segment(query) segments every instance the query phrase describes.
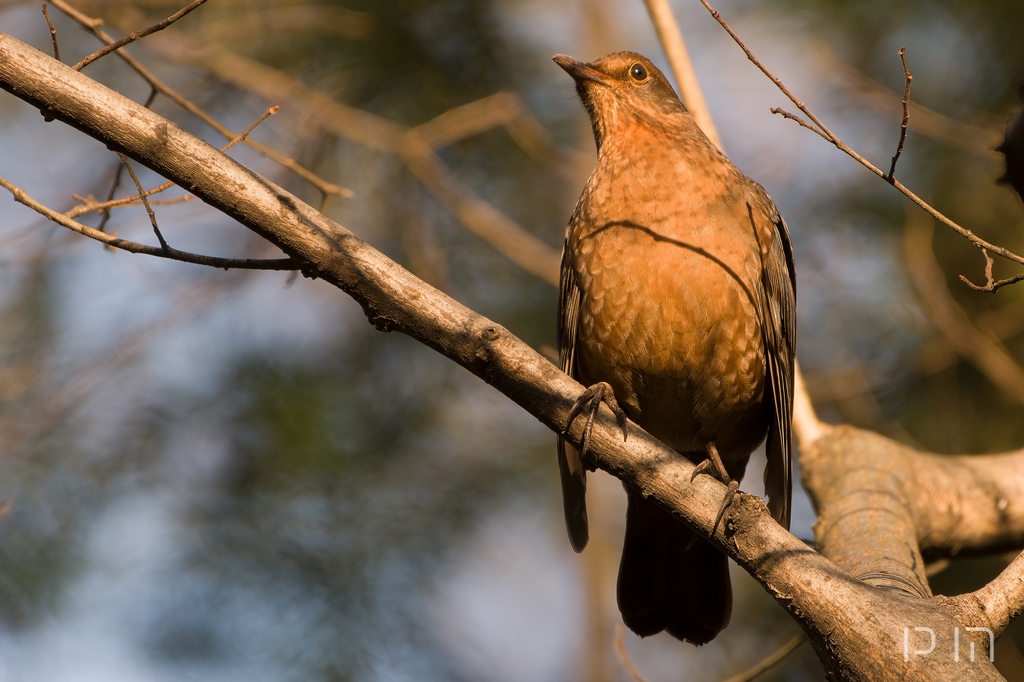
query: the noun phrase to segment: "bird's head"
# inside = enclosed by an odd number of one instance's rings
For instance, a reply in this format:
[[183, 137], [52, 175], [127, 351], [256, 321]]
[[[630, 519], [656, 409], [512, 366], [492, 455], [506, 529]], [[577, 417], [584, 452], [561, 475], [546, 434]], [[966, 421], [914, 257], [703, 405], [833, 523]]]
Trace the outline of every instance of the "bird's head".
[[628, 133], [628, 127], [639, 125], [648, 128], [666, 127], [677, 129], [686, 122], [679, 118], [692, 120], [681, 101], [663, 73], [644, 56], [633, 52], [616, 52], [590, 63], [585, 63], [567, 55], [554, 55], [553, 60], [575, 80], [577, 90], [590, 116], [598, 149], [606, 138], [619, 132]]

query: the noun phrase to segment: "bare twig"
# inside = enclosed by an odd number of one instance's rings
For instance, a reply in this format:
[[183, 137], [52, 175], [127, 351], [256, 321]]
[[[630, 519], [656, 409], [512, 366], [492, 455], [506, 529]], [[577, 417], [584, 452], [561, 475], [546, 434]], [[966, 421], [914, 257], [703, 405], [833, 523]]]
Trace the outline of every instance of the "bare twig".
[[[117, 177], [105, 202], [96, 202], [90, 198], [75, 196], [82, 204], [64, 213], [65, 216], [72, 219], [87, 213], [99, 212], [104, 216], [97, 229], [101, 230], [111, 209], [132, 205], [140, 201], [145, 202], [147, 197], [164, 191], [174, 186], [173, 182], [169, 181], [147, 190], [139, 189], [139, 194], [118, 199], [112, 198], [117, 185]], [[220, 151], [225, 152], [240, 142], [244, 141], [253, 130], [270, 116], [276, 113], [279, 109], [279, 105], [274, 105], [243, 132], [233, 137]], [[175, 199], [151, 202], [157, 205], [163, 205], [193, 200], [192, 194], [174, 198]]]
[[898, 53], [901, 59], [905, 74], [905, 88], [902, 100], [903, 116], [901, 124], [901, 129], [897, 149], [892, 159], [890, 169], [885, 179], [892, 183], [894, 178], [894, 174], [897, 162], [903, 151], [906, 138], [909, 120], [909, 102], [910, 90], [913, 77], [908, 68], [905, 53], [905, 47], [901, 47]]
[[725, 679], [723, 682], [749, 682], [762, 674], [779, 663], [792, 653], [802, 644], [807, 641], [807, 636], [803, 633], [799, 633], [786, 642], [774, 652], [747, 670]]
[[[994, 147], [998, 144], [1004, 124], [1003, 120], [986, 112], [972, 110], [968, 116], [978, 124], [971, 124], [952, 119], [917, 102], [910, 102], [915, 121], [915, 132], [949, 146], [956, 147], [975, 154], [992, 155]], [[842, 60], [828, 44], [821, 40], [811, 42], [814, 52], [814, 60], [819, 66], [820, 72], [832, 76], [837, 75], [856, 91], [858, 101], [865, 104], [876, 112], [885, 116], [891, 116], [894, 102], [900, 100], [900, 94], [880, 84]]]
[[[116, 169], [113, 180], [107, 195], [106, 202], [110, 202], [113, 198], [120, 184], [121, 175], [124, 168], [124, 164], [119, 164]], [[109, 220], [111, 213], [110, 208], [104, 208], [100, 210], [100, 219], [97, 228], [100, 232], [105, 231], [106, 224]], [[70, 215], [67, 217], [75, 217]]]
[[682, 100], [693, 116], [696, 123], [714, 144], [722, 150], [722, 145], [705, 100], [683, 39], [681, 31], [667, 0], [644, 0], [661, 43], [665, 51], [680, 88]]
[[78, 71], [94, 61], [124, 46], [141, 38], [166, 28], [206, 2], [206, 0], [194, 0], [192, 3], [165, 19], [143, 30], [131, 33], [84, 58], [72, 67]]
[[291, 258], [273, 259], [240, 259], [222, 258], [182, 251], [169, 247], [155, 247], [123, 239], [77, 222], [61, 214], [34, 200], [24, 191], [3, 178], [0, 178], [0, 186], [8, 190], [18, 202], [34, 210], [57, 224], [116, 249], [211, 267], [230, 269], [271, 270], [298, 270], [301, 264]]
[[[166, 96], [190, 113], [196, 116], [209, 125], [226, 139], [230, 140], [236, 135], [196, 105], [159, 79], [135, 59], [124, 51], [117, 51], [117, 55], [143, 78], [155, 90]], [[278, 152], [250, 139], [246, 138], [245, 143], [252, 148], [295, 173], [314, 186], [319, 190], [325, 201], [330, 196], [350, 197], [352, 193], [348, 189], [326, 181], [291, 159]], [[114, 44], [115, 40], [101, 29], [102, 21], [88, 17], [62, 0], [50, 0], [52, 4], [89, 31], [101, 41], [109, 45]]]
[[983, 286], [975, 284], [963, 275], [959, 275], [959, 279], [968, 286], [973, 289], [980, 292], [993, 293], [1002, 287], [1008, 285], [1024, 280], [1024, 273], [1019, 274], [1005, 279], [995, 280], [993, 273], [993, 261], [987, 249], [981, 249], [986, 262], [985, 270], [986, 282]]
[[141, 184], [138, 178], [125, 155], [118, 152], [118, 156], [128, 172], [140, 194], [141, 200], [147, 212], [154, 232], [162, 248], [165, 253], [171, 251], [159, 228], [154, 211], [145, 195]]
[[249, 91], [273, 99], [288, 99], [308, 108], [311, 122], [331, 132], [375, 150], [396, 155], [439, 202], [468, 229], [484, 239], [524, 270], [557, 286], [560, 255], [556, 250], [533, 235], [492, 204], [482, 199], [457, 178], [436, 152], [418, 133], [391, 121], [337, 102], [321, 93], [303, 86], [288, 74], [216, 46], [200, 45], [176, 35], [172, 37], [165, 36], [150, 45], [173, 59], [200, 64], [214, 75]]
[[42, 1], [42, 11], [49, 29], [54, 54], [54, 58], [58, 61], [60, 61], [59, 49], [57, 41], [57, 31], [50, 19], [48, 12], [47, 4], [45, 0]]
[[[744, 52], [750, 61], [762, 71], [808, 118], [818, 129], [819, 134], [836, 147], [856, 160], [872, 172], [889, 183], [927, 213], [977, 246], [1016, 263], [1024, 264], [1024, 257], [1009, 250], [986, 241], [947, 217], [915, 194], [911, 190], [894, 178], [888, 178], [886, 173], [851, 148], [827, 128], [813, 112], [787, 88], [781, 80], [770, 72], [745, 45], [739, 37], [717, 11], [705, 0], [699, 0]], [[774, 113], [783, 113], [781, 109]]]
[[771, 107], [770, 112], [774, 114], [780, 115], [784, 118], [791, 120], [803, 127], [821, 136], [825, 139], [831, 142], [832, 140], [819, 129], [802, 118], [790, 112], [779, 107]]
[[268, 118], [277, 113], [280, 109], [280, 105], [273, 105], [253, 123], [245, 130], [229, 140], [228, 144], [221, 148], [221, 152], [225, 152], [246, 139], [251, 132]]

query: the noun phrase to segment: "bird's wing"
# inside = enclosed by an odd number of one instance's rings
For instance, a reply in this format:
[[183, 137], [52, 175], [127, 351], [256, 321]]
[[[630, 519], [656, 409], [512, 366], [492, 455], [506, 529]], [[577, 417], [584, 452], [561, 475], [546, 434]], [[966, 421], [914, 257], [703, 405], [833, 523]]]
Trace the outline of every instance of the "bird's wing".
[[772, 397], [773, 413], [766, 444], [767, 465], [764, 476], [769, 508], [774, 518], [787, 529], [790, 525], [792, 484], [791, 427], [792, 421], [796, 334], [795, 298], [796, 288], [793, 252], [788, 227], [768, 195], [758, 187], [774, 224], [772, 239], [766, 246], [762, 268], [762, 326], [766, 351], [769, 389]]
[[[583, 466], [579, 452], [563, 439], [559, 437], [557, 447], [565, 521], [571, 545], [576, 552], [582, 551], [590, 538], [585, 498], [586, 488], [586, 471]], [[568, 260], [569, 248], [563, 248], [559, 292], [557, 342], [561, 370], [572, 377], [577, 379], [576, 351], [581, 293], [576, 281], [575, 273]]]

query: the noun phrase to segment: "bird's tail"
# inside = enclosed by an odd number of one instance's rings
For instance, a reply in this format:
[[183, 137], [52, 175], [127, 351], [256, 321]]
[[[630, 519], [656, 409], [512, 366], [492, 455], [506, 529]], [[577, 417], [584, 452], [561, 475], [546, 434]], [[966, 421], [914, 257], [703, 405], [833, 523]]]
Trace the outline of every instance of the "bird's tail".
[[629, 490], [625, 538], [618, 578], [617, 595], [619, 608], [625, 624], [639, 636], [649, 636], [665, 630], [675, 638], [699, 645], [710, 642], [730, 621], [732, 596], [726, 556], [703, 539], [695, 538], [692, 531], [676, 519], [635, 492]]

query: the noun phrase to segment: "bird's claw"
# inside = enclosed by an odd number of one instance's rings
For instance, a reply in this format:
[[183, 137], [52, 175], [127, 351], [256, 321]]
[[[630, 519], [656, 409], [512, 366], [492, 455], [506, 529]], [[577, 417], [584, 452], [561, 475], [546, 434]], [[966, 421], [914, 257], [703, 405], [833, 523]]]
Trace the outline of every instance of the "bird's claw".
[[606, 382], [600, 382], [590, 386], [578, 397], [569, 414], [563, 436], [574, 421], [585, 409], [587, 413], [587, 419], [582, 436], [580, 457], [584, 456], [588, 450], [595, 416], [602, 401], [613, 411], [625, 441], [628, 436], [626, 415], [615, 399], [613, 388]]
[[714, 443], [707, 443], [707, 449], [708, 457], [696, 465], [691, 475], [691, 484], [699, 474], [705, 473], [712, 476], [727, 486], [727, 491], [712, 527], [711, 533], [712, 537], [717, 530], [719, 524], [724, 517], [725, 513], [737, 494], [739, 485], [738, 481], [732, 479], [728, 473]]

